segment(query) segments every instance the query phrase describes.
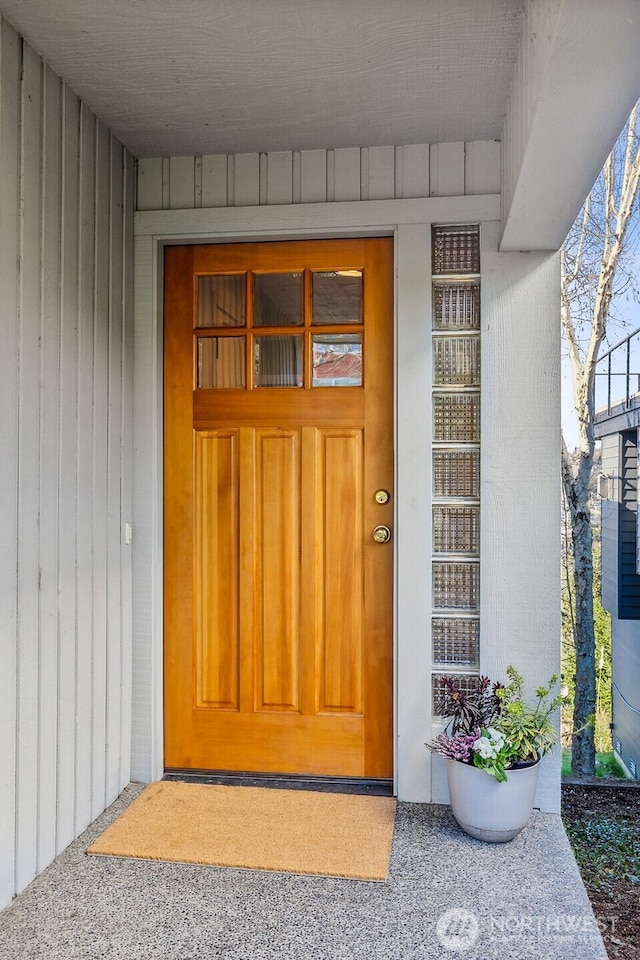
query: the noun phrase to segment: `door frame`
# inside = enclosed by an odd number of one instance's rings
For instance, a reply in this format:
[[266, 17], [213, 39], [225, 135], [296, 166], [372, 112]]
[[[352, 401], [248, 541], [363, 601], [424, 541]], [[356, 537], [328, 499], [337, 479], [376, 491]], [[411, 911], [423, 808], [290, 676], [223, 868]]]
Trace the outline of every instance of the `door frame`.
[[431, 420], [430, 391], [423, 391], [431, 368], [430, 337], [425, 336], [431, 311], [431, 224], [500, 221], [500, 199], [496, 195], [399, 200], [137, 212], [134, 221], [134, 462], [132, 775], [145, 782], [163, 775], [163, 486], [162, 414], [163, 410], [163, 254], [165, 245], [299, 239], [334, 239], [362, 236], [389, 236], [394, 238], [394, 450], [395, 454], [393, 663], [394, 668], [394, 790], [400, 799], [418, 802], [431, 801], [431, 767], [424, 744], [431, 732], [431, 704], [429, 632], [431, 583], [430, 564], [424, 562], [425, 550], [430, 553], [430, 442]]

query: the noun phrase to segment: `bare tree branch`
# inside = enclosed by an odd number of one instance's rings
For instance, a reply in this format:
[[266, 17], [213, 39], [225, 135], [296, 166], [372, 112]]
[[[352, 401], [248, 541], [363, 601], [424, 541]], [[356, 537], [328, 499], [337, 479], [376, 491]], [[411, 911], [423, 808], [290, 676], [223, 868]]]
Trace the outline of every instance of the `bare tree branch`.
[[[636, 131], [637, 105], [631, 116], [626, 130], [605, 163], [603, 170], [569, 236], [561, 257], [561, 322], [572, 370], [574, 402], [578, 422], [579, 450], [571, 458], [564, 439], [562, 443], [562, 479], [571, 531], [573, 588], [569, 592], [576, 661], [576, 690], [573, 722], [572, 767], [574, 774], [593, 775], [595, 762], [594, 737], [588, 721], [596, 706], [595, 634], [593, 606], [593, 560], [589, 482], [593, 470], [595, 450], [595, 382], [598, 357], [605, 338], [615, 296], [632, 281], [625, 265], [625, 245], [636, 211], [640, 185], [640, 148]], [[569, 576], [569, 564], [565, 559], [564, 575]]]

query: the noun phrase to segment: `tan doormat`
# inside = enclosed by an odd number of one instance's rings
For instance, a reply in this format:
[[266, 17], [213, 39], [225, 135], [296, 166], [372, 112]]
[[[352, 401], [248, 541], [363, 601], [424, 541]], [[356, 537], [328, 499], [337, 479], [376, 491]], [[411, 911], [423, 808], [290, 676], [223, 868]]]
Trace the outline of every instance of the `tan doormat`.
[[386, 879], [392, 842], [396, 803], [393, 798], [249, 787], [208, 785], [174, 782], [156, 782], [149, 785], [120, 816], [86, 851], [90, 854], [212, 865], [382, 881]]

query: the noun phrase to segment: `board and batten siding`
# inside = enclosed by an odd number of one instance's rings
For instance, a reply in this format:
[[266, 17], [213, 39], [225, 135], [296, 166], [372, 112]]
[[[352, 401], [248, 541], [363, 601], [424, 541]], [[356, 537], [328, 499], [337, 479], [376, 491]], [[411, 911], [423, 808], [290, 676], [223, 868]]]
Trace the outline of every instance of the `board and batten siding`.
[[131, 324], [134, 161], [124, 148], [4, 19], [0, 23], [0, 306], [2, 340], [0, 359], [1, 433], [0, 502], [3, 514], [0, 530], [0, 770], [0, 908], [21, 890], [113, 800], [130, 778], [130, 725], [131, 547], [124, 544], [123, 527], [131, 518]]
[[637, 528], [638, 506], [638, 430], [634, 429], [621, 433], [621, 468], [620, 537], [620, 603], [618, 616], [622, 619], [640, 620], [640, 576], [637, 571]]
[[601, 574], [601, 600], [603, 607], [616, 618], [618, 614], [619, 548], [618, 515], [619, 513], [618, 492], [620, 480], [619, 434], [612, 434], [602, 438], [601, 450], [602, 448], [601, 472], [609, 478], [609, 496], [601, 500], [602, 567]]
[[612, 622], [612, 699], [613, 727], [612, 734], [615, 747], [628, 770], [632, 771], [635, 764], [635, 778], [640, 777], [640, 678], [640, 620], [619, 620], [613, 617]]
[[466, 143], [421, 144], [224, 155], [148, 158], [138, 161], [137, 210], [146, 211], [379, 200], [495, 194], [500, 192], [500, 144], [496, 141], [475, 141]]
[[602, 604], [615, 618], [640, 620], [640, 575], [637, 571], [638, 527], [638, 433], [634, 428], [602, 437], [602, 473], [611, 478], [609, 497], [601, 501], [602, 540]]

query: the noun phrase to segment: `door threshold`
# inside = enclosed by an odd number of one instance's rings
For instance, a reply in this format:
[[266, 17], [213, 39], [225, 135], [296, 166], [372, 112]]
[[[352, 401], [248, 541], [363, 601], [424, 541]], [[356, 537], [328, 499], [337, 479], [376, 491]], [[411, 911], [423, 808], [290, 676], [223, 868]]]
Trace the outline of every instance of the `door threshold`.
[[166, 781], [233, 786], [262, 787], [276, 789], [305, 790], [320, 792], [391, 797], [394, 795], [392, 779], [377, 779], [337, 777], [329, 777], [283, 774], [246, 772], [242, 771], [236, 772], [209, 770], [199, 770], [172, 768], [166, 770], [162, 779]]

